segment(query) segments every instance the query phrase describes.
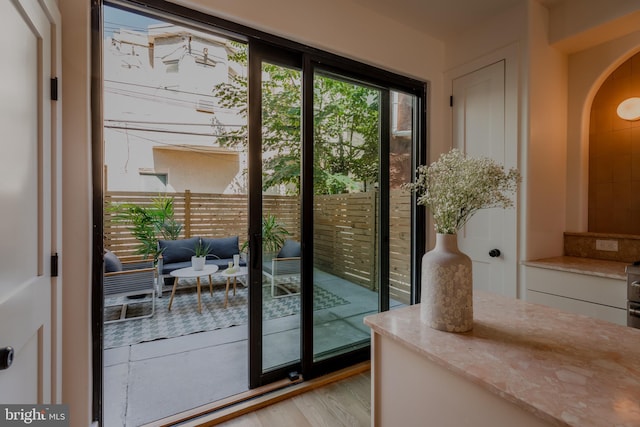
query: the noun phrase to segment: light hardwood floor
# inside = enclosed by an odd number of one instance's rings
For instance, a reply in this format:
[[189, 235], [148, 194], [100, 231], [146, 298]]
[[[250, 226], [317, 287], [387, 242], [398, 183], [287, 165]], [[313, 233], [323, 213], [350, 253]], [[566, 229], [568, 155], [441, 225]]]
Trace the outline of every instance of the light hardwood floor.
[[371, 406], [370, 402], [371, 388], [371, 381], [370, 372], [367, 371], [307, 392], [220, 424], [219, 425], [225, 427], [334, 427], [344, 426], [354, 427], [371, 425]]

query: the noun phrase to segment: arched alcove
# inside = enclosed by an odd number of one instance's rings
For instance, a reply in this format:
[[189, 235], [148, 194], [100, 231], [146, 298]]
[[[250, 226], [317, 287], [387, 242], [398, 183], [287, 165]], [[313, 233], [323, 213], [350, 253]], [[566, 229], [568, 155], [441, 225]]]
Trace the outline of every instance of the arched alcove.
[[640, 120], [634, 121], [622, 120], [616, 113], [618, 105], [624, 100], [631, 97], [640, 97], [640, 51], [629, 58], [610, 73], [598, 90], [593, 100], [590, 113], [589, 136], [588, 232], [631, 234], [640, 235]]

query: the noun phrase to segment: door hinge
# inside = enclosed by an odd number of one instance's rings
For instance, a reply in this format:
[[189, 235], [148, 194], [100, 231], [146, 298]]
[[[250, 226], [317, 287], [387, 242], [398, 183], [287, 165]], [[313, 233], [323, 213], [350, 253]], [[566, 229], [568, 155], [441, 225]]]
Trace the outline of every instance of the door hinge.
[[454, 96], [450, 95], [450, 101], [449, 99], [450, 103], [450, 107], [453, 107], [453, 97]]
[[53, 253], [51, 256], [51, 277], [58, 277], [58, 270], [59, 258], [58, 253]]
[[51, 100], [57, 101], [58, 99], [58, 78], [56, 77], [52, 78], [51, 79]]

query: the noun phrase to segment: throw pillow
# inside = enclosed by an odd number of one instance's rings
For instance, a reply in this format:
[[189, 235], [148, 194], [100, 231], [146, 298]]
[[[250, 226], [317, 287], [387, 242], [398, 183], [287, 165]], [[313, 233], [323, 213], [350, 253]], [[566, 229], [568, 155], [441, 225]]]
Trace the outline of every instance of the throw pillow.
[[163, 263], [164, 265], [173, 263], [190, 261], [192, 256], [195, 255], [195, 247], [199, 239], [198, 237], [193, 237], [188, 239], [168, 240], [158, 240], [159, 249], [162, 251]]
[[106, 273], [122, 271], [123, 267], [121, 262], [117, 256], [112, 252], [108, 250], [105, 250], [104, 259], [104, 269]]
[[230, 236], [232, 237], [218, 238], [202, 238], [202, 241], [205, 247], [209, 245], [209, 253], [214, 255], [221, 259], [232, 259], [234, 255], [239, 254], [239, 241], [238, 236]]
[[301, 244], [298, 242], [293, 240], [287, 239], [279, 252], [276, 257], [279, 258], [284, 258], [301, 257]]

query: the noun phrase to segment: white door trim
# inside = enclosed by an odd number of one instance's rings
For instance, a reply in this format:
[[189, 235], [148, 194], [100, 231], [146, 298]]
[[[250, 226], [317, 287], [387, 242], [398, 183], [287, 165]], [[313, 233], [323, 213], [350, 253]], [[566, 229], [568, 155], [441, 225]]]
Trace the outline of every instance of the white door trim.
[[63, 281], [62, 272], [62, 144], [62, 52], [61, 15], [56, 0], [39, 0], [41, 5], [51, 24], [51, 37], [52, 41], [51, 58], [51, 78], [57, 78], [57, 86], [58, 101], [51, 101], [51, 175], [50, 179], [51, 193], [51, 254], [57, 253], [59, 257], [58, 262], [58, 277], [51, 277], [51, 296], [52, 300], [51, 325], [51, 403], [62, 404], [62, 285]]

